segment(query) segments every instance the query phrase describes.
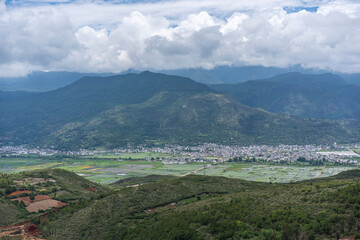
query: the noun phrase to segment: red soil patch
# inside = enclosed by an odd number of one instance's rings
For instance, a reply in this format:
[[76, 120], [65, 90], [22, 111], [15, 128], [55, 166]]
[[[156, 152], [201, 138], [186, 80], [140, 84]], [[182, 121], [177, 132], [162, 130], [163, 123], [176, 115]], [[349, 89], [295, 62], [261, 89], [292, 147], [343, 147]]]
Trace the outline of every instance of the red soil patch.
[[53, 199], [49, 196], [45, 195], [37, 195], [34, 200], [30, 200], [30, 197], [29, 196], [16, 198], [10, 200], [13, 201], [23, 201], [25, 204], [27, 206], [35, 202], [51, 199]]
[[32, 235], [36, 235], [40, 234], [40, 231], [38, 227], [34, 224], [29, 224], [31, 225], [26, 226], [25, 230], [30, 234]]
[[35, 195], [35, 200], [30, 200], [30, 197], [21, 197], [13, 199], [10, 200], [15, 201], [23, 201], [25, 205], [27, 210], [30, 212], [37, 212], [40, 210], [47, 210], [53, 208], [57, 208], [66, 206], [67, 204], [53, 199], [49, 196], [45, 195], [37, 195], [36, 197]]
[[26, 221], [28, 222], [21, 223], [3, 228], [4, 229], [9, 230], [0, 232], [0, 238], [6, 237], [10, 239], [12, 239], [16, 238], [16, 239], [20, 238], [24, 240], [45, 240], [33, 235], [39, 235], [43, 234], [41, 232], [35, 224], [29, 224], [30, 221]]
[[[29, 219], [28, 221], [11, 225], [9, 226], [4, 227], [0, 227], [0, 239], [2, 239], [2, 237], [8, 237], [11, 239], [15, 238], [13, 237], [18, 237], [18, 238], [22, 237], [22, 240], [46, 240], [44, 239], [43, 239], [38, 236], [33, 236], [36, 235], [40, 235], [42, 234], [40, 230], [34, 223], [33, 225]], [[49, 213], [46, 213], [36, 217], [40, 218], [40, 222], [43, 218], [44, 220], [48, 217]]]
[[20, 223], [14, 224], [9, 226], [1, 227], [0, 228], [1, 232], [3, 230], [11, 230], [15, 228], [18, 228], [25, 225], [30, 223], [31, 221], [30, 220]]
[[29, 191], [25, 190], [26, 191], [16, 191], [8, 195], [9, 196], [13, 196], [20, 195], [24, 193], [32, 194], [31, 193], [33, 192]]
[[98, 190], [92, 187], [88, 187], [88, 191], [89, 190], [93, 192], [96, 192]]
[[30, 204], [31, 204], [32, 201], [31, 201], [29, 197], [21, 197], [17, 198], [11, 199], [11, 201], [19, 201], [17, 202], [23, 201], [26, 206]]
[[37, 212], [40, 210], [47, 210], [53, 208], [57, 208], [66, 206], [68, 204], [52, 199], [46, 199], [48, 200], [44, 200], [36, 202], [35, 202], [26, 207], [26, 209], [30, 212]]
[[46, 195], [37, 195], [36, 197], [35, 195], [35, 200], [33, 201], [41, 201], [45, 200], [52, 199], [50, 196]]

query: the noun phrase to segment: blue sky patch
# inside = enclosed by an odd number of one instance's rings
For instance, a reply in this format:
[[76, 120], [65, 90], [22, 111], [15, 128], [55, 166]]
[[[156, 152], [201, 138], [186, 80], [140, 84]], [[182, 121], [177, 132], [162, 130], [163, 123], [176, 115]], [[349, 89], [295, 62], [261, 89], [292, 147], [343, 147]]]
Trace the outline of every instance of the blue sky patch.
[[288, 7], [290, 6], [282, 8], [289, 14], [290, 13], [295, 13], [300, 11], [305, 10], [309, 12], [317, 12], [318, 8], [317, 6], [315, 7], [309, 7], [297, 6], [293, 7], [295, 6]]

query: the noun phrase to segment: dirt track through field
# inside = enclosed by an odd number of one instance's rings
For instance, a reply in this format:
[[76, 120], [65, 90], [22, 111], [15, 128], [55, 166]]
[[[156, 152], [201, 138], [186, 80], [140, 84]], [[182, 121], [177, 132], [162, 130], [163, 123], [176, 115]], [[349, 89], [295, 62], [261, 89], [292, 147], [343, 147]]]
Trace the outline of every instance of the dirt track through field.
[[204, 166], [200, 168], [189, 172], [182, 175], [179, 177], [183, 177], [193, 173], [195, 173], [199, 171], [204, 169], [206, 167]]
[[326, 167], [326, 164], [322, 169], [321, 173], [318, 175], [318, 178], [320, 178], [324, 171]]

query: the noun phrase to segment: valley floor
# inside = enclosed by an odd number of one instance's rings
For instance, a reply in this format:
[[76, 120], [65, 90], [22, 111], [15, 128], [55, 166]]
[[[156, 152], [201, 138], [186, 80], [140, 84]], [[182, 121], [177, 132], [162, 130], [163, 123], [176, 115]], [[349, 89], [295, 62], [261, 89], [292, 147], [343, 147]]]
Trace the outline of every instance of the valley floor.
[[231, 163], [227, 162], [219, 163], [195, 163], [173, 164], [164, 164], [164, 162], [156, 160], [134, 159], [134, 156], [139, 156], [139, 154], [128, 154], [127, 158], [133, 159], [122, 160], [113, 156], [112, 158], [102, 156], [98, 158], [87, 158], [71, 157], [56, 159], [49, 157], [24, 157], [0, 158], [0, 172], [12, 173], [38, 169], [53, 168], [59, 168], [71, 171], [92, 181], [103, 184], [109, 184], [124, 179], [134, 177], [140, 177], [150, 175], [167, 175], [182, 176], [190, 174], [213, 176], [221, 176], [253, 181], [285, 183], [335, 175], [345, 170], [355, 169], [357, 166], [344, 166], [331, 164], [315, 166], [308, 165], [292, 164], [288, 165], [284, 164], [250, 163]]

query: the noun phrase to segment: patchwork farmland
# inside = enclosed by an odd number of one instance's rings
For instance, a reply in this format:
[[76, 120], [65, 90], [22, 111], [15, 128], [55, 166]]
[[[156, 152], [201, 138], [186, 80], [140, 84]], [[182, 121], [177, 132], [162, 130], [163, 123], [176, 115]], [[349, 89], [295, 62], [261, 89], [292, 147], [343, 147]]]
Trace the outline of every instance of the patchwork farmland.
[[[343, 166], [329, 165], [324, 168], [324, 166], [308, 166], [292, 165], [270, 164], [246, 163], [221, 163], [215, 164], [205, 163], [165, 164], [157, 160], [152, 161], [148, 160], [149, 154], [126, 154], [127, 160], [120, 160], [118, 156], [104, 156], [88, 158], [68, 158], [54, 159], [42, 157], [43, 158], [0, 158], [0, 172], [13, 173], [36, 169], [53, 168], [59, 168], [71, 171], [92, 181], [103, 184], [109, 184], [122, 179], [133, 177], [138, 177], [156, 174], [159, 175], [168, 175], [181, 176], [189, 174], [196, 174], [214, 176], [221, 176], [241, 179], [253, 181], [274, 182], [291, 182], [320, 177], [325, 177], [333, 175], [346, 170], [354, 169], [354, 166]], [[154, 154], [152, 156], [155, 160], [158, 155]], [[171, 158], [168, 154], [166, 157]]]

